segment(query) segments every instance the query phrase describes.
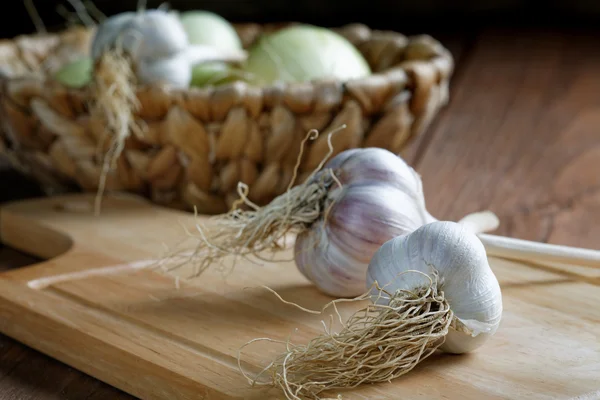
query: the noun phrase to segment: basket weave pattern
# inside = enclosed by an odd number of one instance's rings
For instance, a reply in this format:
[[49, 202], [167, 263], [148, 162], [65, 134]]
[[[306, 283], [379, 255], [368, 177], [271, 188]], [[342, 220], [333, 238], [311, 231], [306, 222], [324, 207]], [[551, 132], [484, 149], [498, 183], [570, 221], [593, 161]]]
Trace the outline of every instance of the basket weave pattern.
[[[240, 82], [210, 88], [178, 90], [157, 86], [139, 88], [137, 94], [141, 106], [135, 118], [144, 127], [143, 134], [130, 137], [114, 171], [108, 176], [107, 189], [138, 193], [159, 204], [186, 209], [196, 206], [201, 213], [212, 214], [226, 211], [238, 197], [236, 189], [239, 180], [250, 186], [249, 198], [257, 204], [264, 204], [285, 191], [292, 177], [301, 142], [310, 129], [318, 129], [322, 134], [317, 140], [307, 143], [297, 182], [301, 182], [319, 163], [328, 151], [326, 132], [344, 124], [348, 126], [333, 136], [335, 153], [355, 147], [381, 147], [399, 154], [410, 139], [420, 134], [448, 99], [448, 84], [453, 68], [452, 56], [439, 42], [426, 35], [409, 37], [393, 32], [371, 30], [363, 25], [349, 25], [336, 30], [359, 48], [373, 69], [374, 75], [344, 83], [329, 80], [258, 87]], [[46, 77], [48, 72], [32, 74], [26, 71], [54, 71], [69, 57], [86, 52], [92, 31], [75, 27], [56, 35], [20, 37], [0, 42], [2, 134], [0, 149], [15, 165], [36, 178], [49, 194], [74, 188], [92, 191], [97, 189], [102, 166], [102, 149], [103, 125], [89, 115], [90, 92], [85, 89], [69, 89]], [[249, 46], [266, 27], [250, 24], [236, 26], [245, 46]]]

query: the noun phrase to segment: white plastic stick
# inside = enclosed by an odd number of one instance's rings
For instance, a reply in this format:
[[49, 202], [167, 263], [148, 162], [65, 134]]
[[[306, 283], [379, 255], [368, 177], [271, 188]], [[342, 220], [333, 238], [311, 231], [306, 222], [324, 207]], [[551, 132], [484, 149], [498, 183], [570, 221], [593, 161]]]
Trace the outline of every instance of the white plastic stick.
[[548, 262], [589, 267], [596, 268], [600, 268], [600, 250], [596, 250], [544, 243], [480, 233], [478, 236], [484, 245], [489, 256], [494, 256], [514, 260], [519, 260], [523, 261], [528, 260], [542, 262]]

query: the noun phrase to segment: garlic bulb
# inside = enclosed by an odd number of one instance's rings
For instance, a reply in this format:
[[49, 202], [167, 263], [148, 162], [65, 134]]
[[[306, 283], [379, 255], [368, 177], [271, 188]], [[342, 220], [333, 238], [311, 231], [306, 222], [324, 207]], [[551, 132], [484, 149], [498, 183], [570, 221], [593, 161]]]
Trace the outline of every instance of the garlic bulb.
[[[329, 212], [325, 213], [310, 226], [298, 234], [295, 245], [295, 260], [299, 270], [323, 292], [338, 297], [358, 296], [363, 291], [366, 266], [371, 256], [381, 244], [394, 237], [412, 232], [423, 225], [438, 220], [427, 211], [420, 176], [397, 155], [383, 149], [368, 148], [349, 150], [341, 153], [324, 166], [323, 171], [315, 176], [315, 182], [333, 171], [343, 188], [332, 185], [327, 194], [326, 204], [333, 203]], [[496, 215], [488, 211], [469, 214], [458, 222], [477, 236], [489, 255], [519, 260], [535, 259], [583, 265], [600, 265], [600, 252], [586, 249], [579, 249], [495, 236], [483, 233], [498, 228], [499, 221]]]
[[127, 12], [110, 17], [100, 24], [93, 39], [91, 47], [91, 53], [94, 60], [98, 60], [105, 50], [119, 45], [131, 58], [139, 81], [146, 84], [159, 83], [165, 83], [177, 87], [188, 87], [191, 80], [191, 70], [194, 65], [210, 61], [243, 61], [246, 56], [244, 50], [220, 49], [214, 47], [190, 44], [187, 35], [179, 18], [172, 13], [157, 9], [137, 13]]
[[189, 68], [189, 64], [185, 60], [185, 54], [179, 54], [169, 58], [154, 60], [142, 60], [137, 64], [136, 75], [140, 82], [147, 83], [169, 84], [175, 87], [179, 87], [184, 88], [188, 86], [191, 81], [192, 69]]
[[[502, 312], [502, 297], [499, 284], [488, 263], [486, 251], [478, 237], [460, 224], [452, 222], [434, 222], [423, 226], [412, 233], [389, 240], [375, 253], [367, 269], [367, 286], [371, 287], [375, 281], [387, 291], [393, 293], [398, 290], [411, 290], [428, 285], [429, 281], [424, 275], [413, 273], [400, 273], [411, 270], [420, 271], [430, 276], [434, 270], [439, 276], [439, 287], [444, 293], [460, 329], [453, 325], [446, 336], [446, 340], [440, 349], [452, 353], [462, 353], [471, 351], [482, 345], [487, 339], [495, 333], [500, 323]], [[387, 301], [380, 298], [379, 303]]]
[[160, 10], [147, 10], [147, 11], [135, 14], [124, 29], [124, 34], [122, 38], [124, 49], [133, 54], [135, 59], [159, 59], [169, 57], [186, 50], [189, 45], [186, 32], [185, 32], [181, 23], [177, 17], [171, 13]]
[[[294, 248], [294, 258], [299, 271], [325, 293], [337, 297], [355, 297], [363, 293], [366, 280], [366, 273], [369, 262], [379, 247], [392, 238], [413, 232], [423, 225], [437, 221], [426, 209], [421, 180], [418, 174], [398, 156], [382, 148], [359, 148], [339, 153], [301, 184], [293, 187], [263, 207], [258, 206], [247, 198], [248, 188], [242, 184], [238, 186], [238, 192], [247, 210], [237, 208], [212, 220], [214, 226], [210, 233], [199, 225], [198, 246], [193, 250], [191, 260], [196, 263], [192, 277], [197, 276], [216, 261], [228, 256], [256, 257], [261, 260], [266, 260], [264, 253], [281, 251], [287, 234], [297, 233]], [[488, 253], [506, 255], [506, 242], [517, 243], [520, 247], [513, 246], [508, 254], [516, 258], [537, 254], [538, 257], [553, 246], [504, 238], [500, 241], [495, 237], [480, 233], [498, 227], [498, 219], [492, 212], [480, 212], [464, 218], [460, 222], [468, 232], [478, 235]], [[600, 253], [588, 250], [586, 255], [581, 250], [577, 253], [580, 260], [600, 262]], [[554, 258], [568, 259], [564, 247], [547, 253]]]
[[355, 297], [364, 291], [365, 272], [372, 255], [384, 243], [393, 237], [409, 233], [431, 220], [421, 203], [423, 198], [420, 194], [420, 179], [414, 170], [399, 157], [386, 150], [378, 148], [346, 150], [333, 158], [313, 180], [317, 181], [331, 170], [341, 184], [341, 188], [334, 182], [328, 192], [325, 202], [333, 204], [326, 218], [320, 218], [297, 236], [295, 246], [295, 261], [300, 271], [322, 291], [336, 297]]
[[[274, 358], [265, 369], [252, 378], [242, 370], [251, 385], [267, 385], [279, 389], [287, 399], [321, 398], [321, 393], [382, 382], [389, 382], [412, 371], [416, 366], [439, 350], [457, 354], [472, 351], [479, 347], [497, 331], [502, 315], [502, 297], [499, 284], [488, 264], [485, 250], [476, 235], [463, 225], [452, 222], [432, 222], [412, 232], [387, 241], [373, 256], [367, 270], [368, 286], [364, 294], [353, 299], [336, 299], [326, 305], [323, 310], [332, 306], [342, 326], [334, 330], [324, 324], [324, 332], [310, 339], [308, 343], [286, 343], [285, 349]], [[357, 310], [343, 321], [335, 305], [341, 301], [360, 301], [369, 299], [371, 303]], [[245, 345], [270, 338], [257, 338]]]
[[134, 12], [125, 12], [107, 18], [98, 25], [92, 40], [90, 53], [93, 59], [96, 60], [100, 58], [102, 52], [115, 45], [119, 36], [123, 34], [125, 28], [137, 14]]

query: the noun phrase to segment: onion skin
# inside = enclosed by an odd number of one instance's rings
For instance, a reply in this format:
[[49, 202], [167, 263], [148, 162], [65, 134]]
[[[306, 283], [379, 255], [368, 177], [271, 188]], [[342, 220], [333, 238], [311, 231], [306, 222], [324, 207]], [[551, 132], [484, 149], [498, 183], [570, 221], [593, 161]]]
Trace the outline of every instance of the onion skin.
[[262, 38], [249, 50], [249, 54], [245, 69], [252, 76], [257, 84], [272, 84], [278, 82], [302, 82], [321, 79], [334, 79], [344, 81], [361, 78], [372, 74], [369, 65], [357, 49], [348, 41], [340, 35], [328, 29], [307, 25], [296, 25], [267, 35]]
[[[234, 53], [243, 51], [242, 42], [233, 26], [225, 19], [219, 15], [208, 11], [200, 10], [188, 11], [179, 14], [179, 18], [188, 37], [188, 41], [192, 45], [210, 46], [221, 51]], [[196, 65], [192, 68], [191, 85], [197, 87], [215, 86], [232, 82], [238, 80], [238, 74], [236, 74], [228, 63], [215, 61], [216, 62], [208, 62]]]
[[195, 11], [188, 11], [180, 13], [179, 18], [186, 33], [190, 44], [202, 45], [206, 45], [225, 50], [239, 50], [243, 49], [241, 40], [233, 26], [228, 21], [217, 14], [206, 11], [199, 10]]

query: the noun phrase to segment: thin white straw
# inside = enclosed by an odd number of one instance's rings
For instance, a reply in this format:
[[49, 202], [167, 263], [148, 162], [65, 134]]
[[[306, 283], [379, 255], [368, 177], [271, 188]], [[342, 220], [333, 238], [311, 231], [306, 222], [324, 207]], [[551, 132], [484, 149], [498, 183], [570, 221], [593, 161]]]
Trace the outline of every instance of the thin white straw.
[[484, 245], [488, 255], [503, 258], [514, 260], [528, 260], [540, 262], [548, 262], [596, 268], [600, 268], [600, 251], [596, 250], [544, 243], [480, 233], [478, 236]]
[[130, 263], [79, 271], [40, 278], [28, 281], [27, 284], [30, 288], [40, 290], [58, 283], [76, 280], [85, 279], [96, 276], [105, 276], [123, 273], [124, 272], [133, 271], [145, 268], [152, 265], [157, 260], [143, 260]]

